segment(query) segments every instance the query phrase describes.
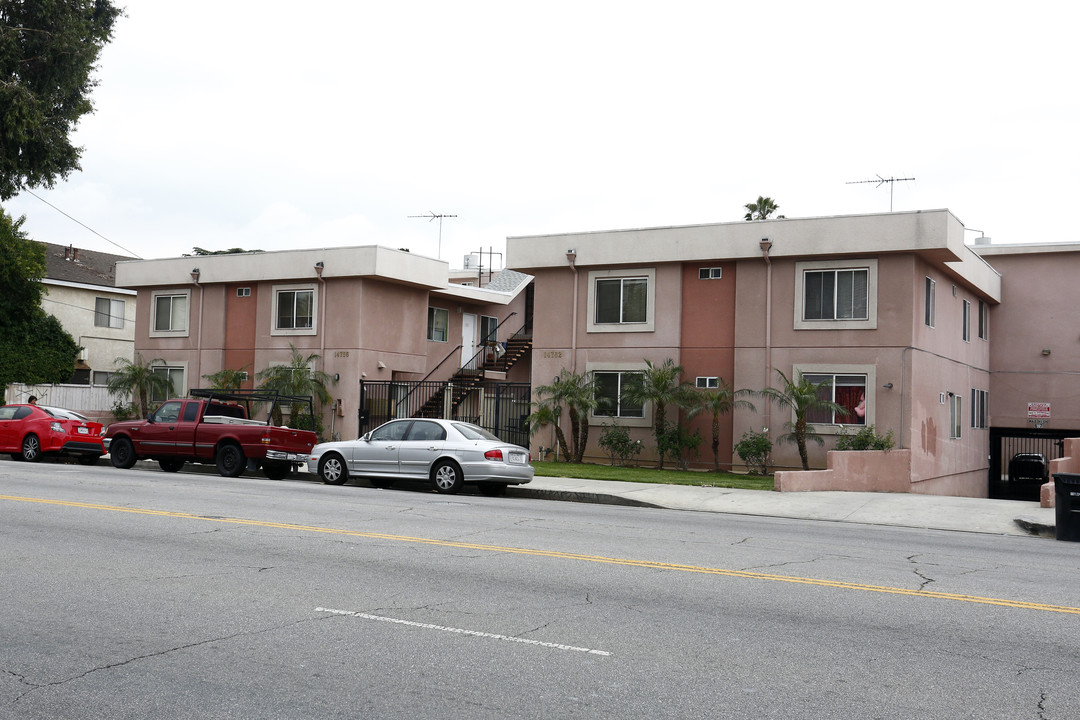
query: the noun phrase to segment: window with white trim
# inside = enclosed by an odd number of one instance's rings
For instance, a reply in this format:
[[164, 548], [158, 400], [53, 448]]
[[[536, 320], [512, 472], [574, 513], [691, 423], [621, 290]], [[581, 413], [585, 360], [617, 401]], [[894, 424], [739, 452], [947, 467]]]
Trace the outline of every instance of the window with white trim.
[[236, 295], [238, 298], [249, 297], [251, 296], [251, 287], [240, 287], [236, 289]]
[[641, 372], [625, 371], [594, 371], [595, 395], [597, 406], [592, 415], [598, 417], [629, 418], [644, 418], [644, 409], [643, 405], [630, 399], [629, 395], [632, 388], [640, 385], [642, 376]]
[[962, 339], [966, 342], [970, 342], [970, 315], [971, 303], [966, 299], [962, 301]]
[[610, 332], [652, 332], [654, 328], [654, 305], [656, 274], [654, 268], [634, 268], [636, 269], [591, 271], [588, 278], [588, 320], [587, 331], [591, 333]]
[[988, 340], [989, 320], [988, 311], [989, 307], [987, 303], [981, 300], [978, 303], [978, 337], [984, 340]]
[[190, 299], [190, 290], [178, 291], [161, 291], [152, 293], [152, 315], [150, 336], [187, 335]]
[[431, 341], [443, 342], [447, 342], [449, 319], [449, 310], [442, 308], [428, 307], [427, 334], [427, 339]]
[[276, 293], [277, 299], [276, 329], [286, 330], [309, 329], [313, 327], [313, 312], [314, 290], [280, 290]]
[[840, 405], [843, 411], [827, 409], [812, 410], [807, 415], [807, 421], [811, 423], [846, 425], [866, 425], [867, 391], [867, 376], [862, 374], [804, 372], [800, 377], [818, 385], [817, 396], [820, 400]]
[[704, 389], [719, 388], [719, 377], [715, 376], [698, 376], [696, 379], [696, 387], [700, 389]]
[[102, 297], [95, 298], [95, 326], [122, 329], [124, 326], [125, 301], [121, 300]]
[[481, 343], [497, 342], [497, 330], [499, 322], [497, 317], [480, 315], [480, 323]]
[[156, 374], [160, 374], [165, 375], [169, 382], [169, 389], [164, 393], [156, 390], [151, 393], [151, 400], [154, 402], [160, 402], [173, 397], [180, 397], [184, 395], [183, 391], [184, 383], [184, 368], [175, 366], [156, 366], [151, 369]]
[[796, 262], [795, 267], [795, 281], [796, 285], [794, 327], [799, 330], [852, 329], [875, 329], [877, 325], [877, 278], [878, 260], [872, 258], [835, 261]]
[[962, 416], [962, 397], [958, 394], [949, 393], [949, 398], [948, 402], [950, 410], [950, 439], [957, 439], [961, 438]]
[[927, 327], [935, 327], [936, 313], [936, 281], [926, 276], [924, 290], [924, 322]]
[[699, 279], [705, 280], [712, 279], [722, 279], [722, 267], [703, 267], [699, 269]]
[[988, 391], [984, 390], [972, 389], [971, 428], [984, 429], [988, 427]]

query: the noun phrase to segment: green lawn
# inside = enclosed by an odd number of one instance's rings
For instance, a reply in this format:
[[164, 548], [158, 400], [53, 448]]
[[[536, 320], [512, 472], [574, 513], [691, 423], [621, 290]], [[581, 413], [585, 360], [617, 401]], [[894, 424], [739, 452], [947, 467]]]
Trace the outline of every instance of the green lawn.
[[627, 468], [585, 463], [579, 464], [533, 461], [536, 476], [555, 477], [566, 477], [602, 480], [615, 480], [631, 482], [685, 485], [763, 490], [774, 490], [773, 477], [697, 471], [661, 470], [646, 468]]

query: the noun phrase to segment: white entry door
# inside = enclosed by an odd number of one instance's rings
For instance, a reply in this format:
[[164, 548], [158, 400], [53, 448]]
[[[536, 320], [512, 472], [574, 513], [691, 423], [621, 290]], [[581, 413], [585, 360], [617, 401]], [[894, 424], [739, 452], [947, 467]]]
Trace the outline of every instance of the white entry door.
[[479, 364], [475, 361], [470, 363], [470, 361], [477, 352], [477, 314], [464, 313], [462, 317], [462, 354], [461, 361], [463, 367], [475, 368]]

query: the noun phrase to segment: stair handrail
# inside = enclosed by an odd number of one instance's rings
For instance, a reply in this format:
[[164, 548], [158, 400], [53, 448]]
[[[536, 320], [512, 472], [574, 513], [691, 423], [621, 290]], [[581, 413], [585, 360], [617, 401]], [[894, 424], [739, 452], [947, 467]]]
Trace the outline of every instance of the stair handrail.
[[[481, 341], [481, 346], [477, 353], [466, 362], [461, 364], [461, 369], [471, 369], [470, 367], [474, 361], [478, 359], [487, 349], [485, 343], [487, 341], [482, 338]], [[497, 333], [498, 330], [504, 323], [517, 314], [517, 312], [513, 311], [505, 318], [497, 324], [493, 334]]]

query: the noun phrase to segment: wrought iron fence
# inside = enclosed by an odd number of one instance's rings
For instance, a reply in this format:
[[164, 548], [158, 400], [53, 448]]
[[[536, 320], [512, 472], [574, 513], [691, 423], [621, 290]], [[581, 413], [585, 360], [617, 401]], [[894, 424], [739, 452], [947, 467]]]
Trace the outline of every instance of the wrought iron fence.
[[473, 382], [397, 381], [361, 381], [360, 394], [359, 429], [361, 435], [392, 419], [412, 417], [430, 417], [460, 420], [478, 425], [505, 441], [528, 447], [529, 430], [526, 420], [530, 413], [531, 385], [527, 383], [513, 383], [488, 380], [478, 380]]

